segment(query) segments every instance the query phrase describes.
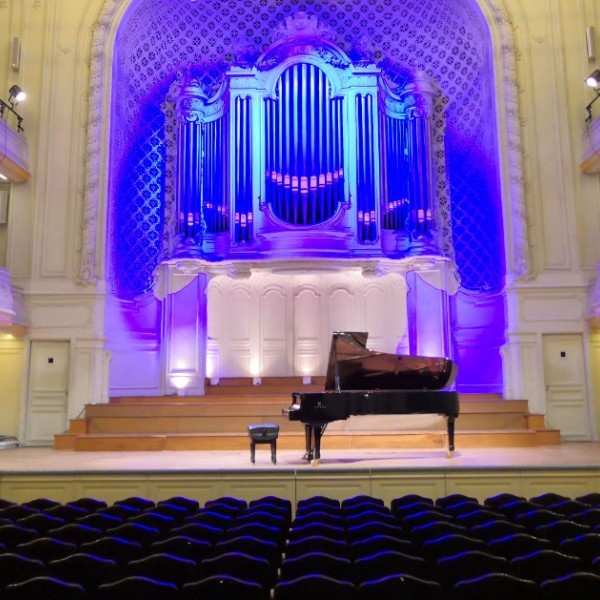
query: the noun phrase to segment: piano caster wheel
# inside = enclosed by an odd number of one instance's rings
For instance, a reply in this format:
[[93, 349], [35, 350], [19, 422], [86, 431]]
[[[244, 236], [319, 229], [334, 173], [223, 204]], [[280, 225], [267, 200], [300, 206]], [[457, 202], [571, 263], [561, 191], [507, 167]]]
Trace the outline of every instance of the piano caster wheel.
[[454, 457], [454, 450], [448, 450], [446, 456], [449, 459]]
[[319, 459], [314, 459], [312, 460], [311, 461], [311, 466], [313, 467], [317, 467], [319, 464]]

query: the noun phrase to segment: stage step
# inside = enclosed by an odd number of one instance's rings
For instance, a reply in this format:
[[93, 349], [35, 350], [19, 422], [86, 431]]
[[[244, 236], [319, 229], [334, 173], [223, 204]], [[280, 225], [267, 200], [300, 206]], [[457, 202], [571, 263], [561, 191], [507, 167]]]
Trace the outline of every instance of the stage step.
[[[71, 421], [69, 432], [55, 437], [55, 448], [86, 451], [99, 450], [125, 451], [138, 450], [226, 450], [243, 449], [248, 446], [247, 426], [251, 423], [277, 423], [280, 427], [279, 447], [300, 450], [304, 447], [304, 429], [302, 423], [290, 421], [281, 411], [290, 405], [292, 391], [316, 391], [324, 389], [324, 378], [314, 378], [309, 384], [300, 378], [264, 378], [259, 382], [246, 377], [219, 381], [219, 385], [206, 384], [206, 396], [124, 397], [111, 399], [109, 404], [86, 405], [85, 417]], [[465, 394], [460, 396], [460, 415], [456, 422], [456, 448], [530, 446], [560, 443], [560, 432], [545, 430], [543, 415], [532, 415], [527, 412], [527, 402], [523, 400], [505, 400], [495, 394]], [[325, 443], [330, 448], [443, 448], [447, 446], [446, 419], [437, 415], [412, 415], [367, 415], [333, 422], [328, 425]]]

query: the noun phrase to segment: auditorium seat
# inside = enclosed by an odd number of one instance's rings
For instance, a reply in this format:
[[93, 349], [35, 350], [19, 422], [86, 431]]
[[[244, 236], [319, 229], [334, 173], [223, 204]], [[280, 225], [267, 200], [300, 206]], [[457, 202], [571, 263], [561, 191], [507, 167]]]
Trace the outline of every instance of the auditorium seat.
[[131, 561], [126, 565], [125, 572], [128, 576], [138, 576], [151, 578], [161, 582], [170, 583], [175, 584], [178, 588], [199, 578], [199, 573], [198, 566], [194, 560], [174, 556], [166, 553], [159, 553], [146, 556], [142, 558]]
[[349, 528], [358, 526], [369, 523], [386, 523], [395, 527], [399, 527], [399, 524], [396, 518], [390, 513], [382, 512], [374, 510], [365, 510], [365, 511], [349, 515], [345, 515], [346, 527]]
[[431, 498], [417, 494], [407, 494], [400, 497], [397, 497], [391, 500], [390, 507], [393, 513], [398, 508], [417, 503], [428, 504], [433, 506], [435, 501]]
[[193, 582], [185, 584], [181, 589], [180, 594], [181, 600], [269, 600], [269, 592], [265, 590], [257, 583], [226, 575], [215, 575]]
[[116, 581], [100, 585], [96, 593], [97, 600], [130, 600], [134, 599], [153, 600], [178, 600], [179, 594], [177, 587], [171, 583], [160, 582], [150, 578], [137, 576], [130, 576]]
[[208, 540], [200, 540], [185, 536], [175, 536], [154, 542], [149, 547], [147, 552], [151, 554], [158, 553], [168, 553], [181, 558], [190, 559], [198, 562], [210, 556], [213, 551], [213, 546]]
[[247, 581], [252, 581], [259, 584], [266, 590], [271, 588], [275, 582], [276, 574], [268, 560], [261, 558], [255, 557], [239, 552], [230, 552], [205, 559], [198, 566], [198, 578], [200, 579], [215, 575], [229, 575]]
[[47, 534], [48, 536], [61, 541], [68, 542], [78, 545], [98, 539], [104, 535], [104, 533], [101, 529], [93, 528], [83, 524], [77, 523], [70, 523], [59, 528], [50, 530]]
[[442, 557], [436, 561], [435, 568], [436, 579], [449, 593], [457, 582], [462, 580], [471, 579], [485, 574], [494, 573], [509, 573], [509, 564], [508, 559], [479, 550], [473, 550], [462, 552], [449, 556]]
[[559, 545], [559, 551], [572, 556], [576, 556], [580, 558], [583, 564], [584, 569], [590, 568], [592, 563], [595, 558], [600, 557], [600, 533], [587, 533], [561, 541]]
[[592, 527], [600, 525], [600, 508], [589, 508], [579, 512], [571, 515], [569, 519], [575, 522]]
[[0, 518], [5, 518], [9, 519], [14, 522], [15, 521], [29, 516], [41, 512], [40, 510], [28, 506], [17, 504], [12, 504], [0, 509]]
[[531, 579], [538, 583], [538, 584], [545, 580], [560, 577], [581, 570], [582, 566], [582, 561], [578, 557], [572, 556], [550, 549], [544, 549], [526, 555], [513, 558], [509, 562], [511, 572], [518, 577]]
[[319, 522], [312, 522], [298, 527], [292, 526], [289, 531], [288, 536], [289, 542], [317, 535], [321, 535], [333, 539], [342, 540], [346, 540], [346, 529], [340, 526], [330, 525]]
[[274, 589], [274, 600], [305, 600], [308, 598], [329, 598], [337, 600], [356, 600], [357, 596], [357, 589], [354, 584], [349, 581], [338, 580], [324, 575], [311, 574], [287, 581], [278, 582]]
[[500, 573], [490, 573], [478, 577], [460, 581], [455, 584], [452, 597], [456, 600], [505, 600], [509, 599], [520, 600], [539, 600], [540, 596], [540, 590], [536, 582], [529, 579], [521, 578], [510, 574]]
[[567, 500], [571, 499], [567, 496], [563, 495], [552, 492], [546, 492], [541, 494], [534, 497], [530, 498], [530, 502], [532, 502], [541, 506], [548, 507], [553, 504]]
[[428, 540], [423, 544], [422, 549], [423, 555], [433, 561], [437, 560], [443, 557], [457, 554], [466, 551], [478, 550], [484, 552], [488, 549], [484, 541], [477, 538], [470, 537], [462, 534], [449, 534], [438, 538]]
[[348, 557], [349, 553], [349, 547], [345, 538], [341, 539], [330, 538], [323, 535], [313, 535], [293, 540], [289, 540], [284, 549], [284, 553], [286, 557], [295, 557], [310, 552], [320, 551], [342, 557]]
[[524, 533], [516, 533], [498, 539], [494, 539], [488, 542], [488, 547], [489, 551], [500, 556], [510, 559], [532, 553], [538, 550], [551, 549], [552, 543], [548, 540]]
[[116, 517], [124, 521], [125, 521], [134, 516], [141, 513], [142, 509], [130, 506], [123, 504], [114, 504], [104, 508], [99, 509], [95, 514], [105, 514]]
[[312, 507], [316, 505], [326, 505], [332, 508], [336, 509], [341, 510], [341, 502], [336, 499], [321, 495], [316, 495], [309, 497], [298, 500], [297, 505], [297, 512], [302, 510], [308, 507]]
[[146, 510], [155, 506], [155, 502], [153, 500], [140, 496], [133, 496], [118, 500], [113, 503], [114, 506], [126, 506], [137, 510], [142, 511]]
[[289, 581], [307, 575], [313, 574], [324, 575], [335, 579], [350, 581], [352, 577], [353, 565], [349, 559], [330, 554], [323, 552], [311, 552], [296, 557], [286, 558], [281, 562], [280, 571], [280, 581]]
[[509, 492], [504, 492], [487, 498], [483, 500], [483, 505], [497, 511], [500, 507], [507, 504], [515, 501], [526, 500], [526, 498]]
[[234, 517], [209, 510], [201, 509], [200, 511], [187, 516], [179, 526], [186, 525], [192, 523], [198, 523], [207, 525], [218, 529], [222, 532], [232, 526], [235, 521]]
[[24, 505], [39, 511], [43, 511], [56, 506], [60, 505], [60, 502], [44, 497], [34, 499], [30, 500], [23, 504]]
[[283, 516], [264, 510], [253, 510], [251, 511], [245, 511], [234, 519], [234, 526], [237, 527], [249, 523], [257, 523], [271, 527], [274, 527], [282, 531], [288, 529], [289, 525], [289, 521]]
[[401, 539], [407, 539], [407, 536], [404, 530], [397, 524], [393, 524], [385, 522], [371, 521], [355, 526], [349, 526], [346, 531], [346, 537], [349, 543], [351, 544], [362, 539], [370, 538], [376, 535], [384, 535]]
[[114, 560], [103, 558], [86, 553], [79, 552], [67, 556], [61, 559], [50, 561], [46, 567], [46, 574], [70, 583], [77, 583], [83, 586], [89, 597], [93, 596], [99, 585], [120, 579], [121, 573], [119, 567]]
[[458, 514], [455, 518], [455, 522], [460, 525], [465, 527], [470, 528], [476, 525], [481, 525], [494, 520], [503, 520], [504, 516], [500, 513], [485, 508], [483, 509], [476, 509], [470, 512]]
[[47, 537], [41, 537], [28, 542], [20, 544], [15, 547], [14, 552], [18, 554], [43, 561], [45, 563], [62, 558], [77, 551], [77, 546], [72, 543], [65, 542]]
[[0, 498], [0, 510], [1, 510], [9, 506], [15, 505], [16, 503], [3, 498]]
[[125, 522], [122, 524], [105, 531], [105, 536], [112, 536], [138, 543], [142, 546], [148, 546], [162, 537], [158, 529], [137, 523], [129, 522]]
[[273, 495], [268, 495], [253, 499], [248, 502], [248, 508], [252, 508], [256, 506], [276, 506], [285, 509], [291, 516], [292, 508], [292, 502], [288, 499]]
[[467, 528], [453, 522], [443, 521], [435, 521], [414, 527], [410, 532], [410, 537], [415, 543], [423, 545], [427, 541], [451, 534], [463, 535], [465, 536], [469, 535], [469, 531]]
[[85, 509], [88, 513], [92, 513], [107, 507], [109, 505], [105, 501], [90, 497], [82, 497], [75, 500], [67, 502], [67, 504], [75, 507]]
[[581, 599], [591, 599], [600, 597], [600, 575], [586, 572], [575, 572], [562, 577], [544, 581], [540, 584], [541, 594], [541, 600], [568, 600], [576, 598]]
[[578, 536], [592, 531], [589, 526], [574, 522], [573, 521], [563, 520], [539, 526], [535, 528], [534, 533], [536, 536], [545, 538], [550, 540], [554, 545], [558, 545], [562, 540]]
[[342, 500], [340, 504], [342, 511], [345, 511], [354, 507], [358, 505], [371, 504], [380, 506], [385, 507], [383, 499], [369, 495], [365, 494], [360, 494], [355, 496], [347, 498]]
[[272, 497], [266, 497], [266, 499], [261, 499], [257, 501], [250, 502], [248, 507], [243, 514], [250, 514], [257, 511], [266, 512], [284, 518], [289, 525], [292, 519], [291, 501], [289, 504], [279, 504], [269, 499]]
[[84, 600], [86, 597], [86, 592], [81, 584], [69, 583], [53, 577], [45, 576], [38, 576], [22, 581], [23, 582], [8, 585], [3, 591], [1, 596], [2, 600]]
[[358, 600], [441, 600], [444, 598], [441, 585], [437, 582], [412, 576], [408, 574], [394, 575], [361, 583], [358, 587]]
[[359, 558], [375, 554], [382, 551], [394, 551], [406, 554], [415, 555], [417, 551], [413, 543], [408, 539], [403, 539], [393, 536], [377, 534], [366, 538], [355, 540], [349, 544], [349, 548], [350, 554], [355, 560]]
[[574, 514], [578, 513], [584, 510], [591, 508], [591, 506], [585, 503], [574, 500], [567, 499], [554, 504], [549, 505], [547, 508], [552, 511], [560, 514], [566, 517], [570, 518]]
[[485, 541], [489, 541], [510, 535], [516, 533], [527, 533], [525, 526], [512, 521], [504, 520], [495, 520], [479, 525], [475, 525], [469, 529], [469, 536], [476, 537]]
[[456, 518], [461, 515], [465, 514], [469, 514], [475, 511], [479, 511], [486, 510], [486, 507], [480, 504], [476, 501], [468, 500], [464, 500], [466, 501], [461, 501], [455, 504], [447, 505], [443, 507], [446, 514], [450, 515]]
[[121, 518], [107, 514], [97, 512], [75, 519], [74, 523], [84, 525], [104, 531], [118, 526], [124, 522]]
[[336, 516], [342, 516], [341, 507], [326, 503], [316, 502], [312, 504], [305, 504], [296, 508], [295, 515], [296, 518], [302, 517], [308, 514], [319, 512], [330, 514]]
[[169, 537], [174, 536], [184, 536], [199, 540], [204, 540], [209, 542], [213, 545], [223, 537], [223, 529], [203, 523], [195, 522], [186, 522], [185, 524], [171, 529]]
[[104, 558], [115, 560], [119, 565], [123, 565], [130, 561], [140, 557], [142, 553], [142, 547], [140, 543], [135, 542], [112, 536], [106, 536], [92, 542], [81, 544], [78, 551], [89, 553]]
[[393, 514], [401, 521], [410, 515], [413, 515], [423, 511], [433, 511], [447, 516], [444, 510], [440, 507], [428, 502], [418, 500], [412, 503], [397, 505], [393, 508]]
[[41, 560], [29, 558], [21, 555], [9, 552], [0, 554], [0, 589], [4, 588], [8, 584], [20, 582], [43, 574], [45, 566]]
[[189, 498], [184, 496], [178, 495], [162, 500], [157, 503], [157, 507], [163, 504], [173, 505], [184, 509], [188, 515], [194, 514], [200, 510], [200, 504], [197, 500]]
[[419, 578], [427, 576], [427, 571], [432, 569], [423, 558], [409, 555], [399, 552], [391, 550], [385, 550], [374, 554], [355, 559], [353, 567], [353, 577], [357, 585], [363, 582], [390, 576], [395, 575], [408, 574]]
[[140, 513], [143, 514], [151, 513], [167, 517], [173, 520], [174, 523], [181, 524], [185, 518], [190, 515], [184, 507], [168, 503], [160, 502], [155, 506]]
[[44, 513], [38, 513], [14, 521], [16, 525], [38, 531], [40, 534], [44, 535], [51, 529], [62, 527], [65, 523], [64, 519], [53, 517]]
[[216, 506], [225, 505], [235, 508], [238, 512], [247, 509], [248, 505], [247, 501], [243, 499], [237, 498], [230, 496], [222, 496], [217, 498], [206, 501], [204, 506], [207, 508]]
[[478, 504], [478, 500], [476, 498], [459, 493], [455, 493], [440, 497], [435, 500], [435, 505], [441, 507], [445, 509], [450, 506], [455, 505], [459, 503], [465, 502], [469, 502], [474, 504]]
[[524, 526], [530, 533], [535, 531], [536, 527], [562, 520], [564, 520], [564, 518], [561, 514], [546, 508], [541, 508], [520, 514], [515, 517], [515, 522]]
[[292, 521], [291, 526], [295, 528], [304, 526], [315, 522], [337, 527], [345, 527], [345, 521], [341, 514], [333, 514], [319, 510], [312, 512], [307, 512], [298, 516]]
[[134, 523], [156, 529], [161, 535], [163, 535], [176, 526], [175, 518], [154, 512], [154, 507], [150, 511], [141, 513], [127, 520], [127, 523]]
[[506, 519], [515, 519], [517, 515], [521, 514], [542, 508], [542, 505], [525, 500], [516, 500], [500, 506], [495, 509], [496, 510], [504, 515]]
[[591, 506], [600, 508], [600, 493], [596, 492], [593, 492], [576, 497], [575, 500], [591, 505]]
[[69, 504], [60, 504], [58, 505], [43, 511], [47, 515], [63, 519], [66, 524], [71, 523], [77, 519], [85, 516], [89, 514], [89, 511], [81, 507], [74, 506]]
[[240, 536], [220, 541], [214, 547], [214, 554], [223, 554], [231, 552], [240, 552], [248, 555], [266, 559], [270, 564], [274, 571], [279, 567], [282, 559], [281, 547], [276, 542], [255, 537], [249, 536]]
[[249, 536], [273, 542], [282, 550], [286, 539], [286, 531], [270, 526], [259, 523], [245, 523], [241, 525], [234, 525], [224, 532], [221, 539], [226, 540], [242, 536]]
[[0, 542], [11, 552], [17, 545], [31, 541], [39, 537], [39, 533], [35, 530], [13, 524], [8, 525], [4, 525], [0, 527]]
[[401, 518], [401, 523], [402, 527], [410, 531], [416, 527], [430, 523], [443, 521], [450, 522], [454, 522], [459, 523], [452, 516], [431, 510], [424, 510], [410, 514]]

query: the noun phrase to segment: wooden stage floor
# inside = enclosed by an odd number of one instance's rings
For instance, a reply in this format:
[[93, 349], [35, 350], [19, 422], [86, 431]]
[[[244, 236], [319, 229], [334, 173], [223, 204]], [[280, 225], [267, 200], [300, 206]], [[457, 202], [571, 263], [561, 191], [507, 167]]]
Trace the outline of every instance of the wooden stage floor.
[[181, 494], [203, 501], [223, 495], [251, 498], [272, 494], [296, 500], [311, 495], [322, 494], [343, 498], [364, 492], [388, 500], [406, 493], [417, 493], [437, 497], [457, 492], [469, 494], [481, 499], [505, 491], [530, 497], [549, 490], [574, 497], [589, 492], [600, 492], [600, 442], [563, 442], [562, 444], [529, 448], [484, 448], [457, 450], [451, 459], [440, 449], [328, 450], [325, 443], [320, 462], [316, 467], [305, 462], [298, 451], [280, 450], [277, 454], [277, 464], [271, 464], [268, 444], [257, 446], [255, 465], [250, 462], [249, 451], [213, 451], [107, 452], [76, 452], [43, 448], [16, 448], [0, 450], [0, 497], [22, 502], [45, 495], [61, 502], [88, 495], [112, 501], [136, 494], [158, 499]]

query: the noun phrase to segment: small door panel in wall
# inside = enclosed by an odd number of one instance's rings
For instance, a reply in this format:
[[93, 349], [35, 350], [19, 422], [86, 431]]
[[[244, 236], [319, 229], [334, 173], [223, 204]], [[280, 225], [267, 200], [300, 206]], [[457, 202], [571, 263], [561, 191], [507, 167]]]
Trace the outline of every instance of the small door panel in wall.
[[272, 376], [286, 376], [290, 374], [288, 358], [287, 308], [287, 300], [284, 286], [270, 284], [263, 292], [260, 304], [261, 315], [260, 320], [260, 348], [261, 374], [266, 373]]
[[24, 444], [29, 445], [51, 445], [53, 441], [53, 436], [64, 431], [67, 426], [70, 345], [68, 341], [32, 341], [31, 346], [27, 404], [26, 411]]
[[582, 335], [576, 334], [564, 334], [551, 335], [542, 335], [545, 386], [546, 390], [546, 417], [549, 427], [560, 430], [563, 438], [573, 440], [590, 440], [592, 433], [592, 429], [586, 389], [584, 356]]

